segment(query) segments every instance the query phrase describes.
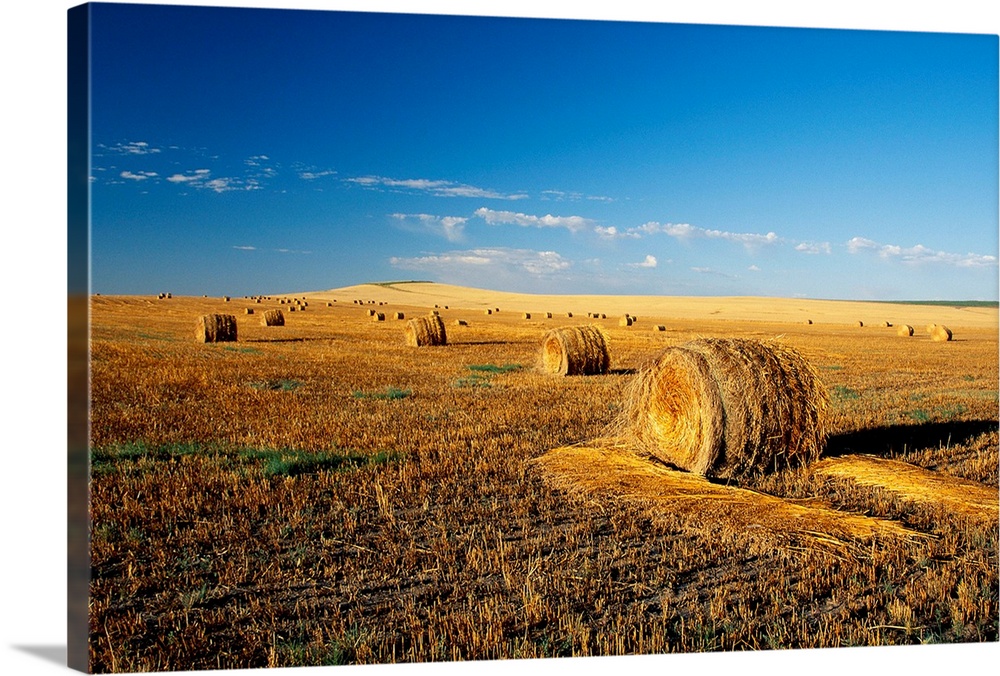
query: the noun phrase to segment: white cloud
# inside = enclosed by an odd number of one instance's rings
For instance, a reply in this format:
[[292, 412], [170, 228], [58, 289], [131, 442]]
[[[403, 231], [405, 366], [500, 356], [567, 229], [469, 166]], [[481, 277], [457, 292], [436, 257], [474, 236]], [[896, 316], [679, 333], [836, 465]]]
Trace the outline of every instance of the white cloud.
[[119, 175], [123, 178], [139, 181], [146, 180], [152, 177], [159, 175], [155, 172], [150, 172], [142, 171], [135, 173], [128, 171], [122, 171]]
[[548, 214], [544, 216], [538, 216], [509, 211], [498, 211], [481, 207], [474, 212], [476, 216], [484, 219], [489, 225], [506, 224], [512, 224], [527, 227], [563, 227], [575, 232], [591, 226], [593, 221], [579, 216], [555, 216]]
[[751, 233], [740, 233], [711, 229], [702, 228], [685, 223], [676, 224], [672, 223], [661, 224], [653, 220], [635, 228], [630, 228], [625, 232], [637, 236], [659, 234], [665, 234], [680, 239], [693, 239], [697, 238], [718, 239], [740, 243], [749, 248], [761, 245], [769, 245], [778, 243], [783, 240], [772, 231], [765, 234]]
[[413, 214], [393, 213], [392, 217], [404, 223], [415, 221], [420, 224], [421, 230], [430, 232], [436, 235], [445, 237], [449, 241], [454, 242], [461, 241], [464, 236], [464, 226], [468, 219], [464, 217], [444, 216], [439, 216], [428, 214]]
[[434, 196], [451, 197], [469, 197], [514, 200], [528, 197], [524, 193], [504, 194], [496, 191], [443, 180], [419, 179], [399, 179], [377, 176], [365, 176], [345, 179], [346, 181], [369, 187], [382, 187], [426, 192]]
[[479, 248], [470, 250], [448, 252], [415, 257], [391, 257], [388, 262], [396, 267], [412, 270], [451, 271], [474, 268], [481, 271], [488, 269], [542, 277], [566, 270], [571, 267], [571, 263], [555, 251], [538, 251], [526, 249], [498, 248]]
[[256, 250], [256, 246], [246, 246], [234, 245], [233, 248], [239, 250], [251, 251]]
[[658, 264], [656, 257], [651, 255], [646, 255], [645, 260], [639, 263], [630, 264], [630, 267], [649, 268], [656, 268]]
[[999, 262], [997, 256], [972, 253], [960, 254], [934, 250], [920, 244], [910, 247], [904, 247], [892, 244], [881, 244], [872, 240], [860, 237], [855, 237], [848, 241], [847, 246], [850, 253], [855, 254], [865, 251], [874, 251], [883, 259], [897, 259], [907, 264], [915, 265], [928, 264], [940, 264], [963, 268], [978, 268], [994, 266]]
[[313, 180], [327, 176], [334, 175], [338, 172], [332, 170], [325, 170], [321, 171], [303, 171], [299, 172], [299, 177], [305, 180]]
[[119, 143], [112, 146], [108, 146], [98, 143], [98, 147], [105, 150], [126, 155], [142, 155], [160, 153], [161, 149], [150, 146], [148, 142], [140, 141]]
[[747, 269], [750, 271], [755, 272], [759, 272], [760, 270], [759, 266], [754, 265], [750, 265]]
[[832, 249], [829, 242], [814, 243], [810, 242], [803, 242], [795, 245], [795, 250], [807, 254], [821, 254], [819, 253], [832, 254]]

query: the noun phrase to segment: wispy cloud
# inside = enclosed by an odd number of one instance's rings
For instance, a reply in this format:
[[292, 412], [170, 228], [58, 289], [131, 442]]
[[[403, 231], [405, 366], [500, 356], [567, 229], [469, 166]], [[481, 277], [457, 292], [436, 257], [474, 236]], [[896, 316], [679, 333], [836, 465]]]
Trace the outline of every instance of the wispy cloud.
[[428, 214], [413, 214], [393, 213], [392, 217], [404, 224], [416, 223], [421, 230], [443, 237], [452, 242], [462, 241], [464, 233], [464, 226], [468, 219], [464, 217], [444, 216], [439, 216]]
[[120, 143], [110, 146], [103, 144], [97, 144], [100, 149], [107, 151], [124, 155], [143, 155], [160, 153], [162, 149], [151, 146], [148, 142], [142, 141], [132, 141], [134, 142]]
[[489, 271], [513, 272], [541, 277], [569, 269], [572, 263], [556, 252], [506, 248], [482, 248], [460, 251], [454, 251], [415, 257], [392, 257], [389, 262], [396, 267], [412, 270], [428, 270], [435, 271], [473, 268], [484, 272]]
[[319, 171], [300, 171], [298, 175], [301, 179], [308, 180], [313, 180], [337, 174], [337, 172], [333, 170], [321, 170]]
[[254, 246], [236, 245], [235, 244], [232, 248], [239, 250], [252, 251], [258, 249]]
[[592, 226], [594, 222], [589, 219], [578, 216], [555, 216], [551, 215], [539, 216], [510, 211], [497, 211], [482, 207], [475, 211], [474, 215], [483, 219], [490, 225], [509, 224], [525, 227], [559, 227], [566, 228], [573, 232], [579, 231]]
[[832, 249], [830, 242], [822, 242], [818, 243], [812, 242], [801, 242], [794, 247], [796, 251], [808, 254], [832, 254]]
[[611, 240], [624, 238], [639, 239], [641, 235], [633, 231], [636, 229], [630, 229], [626, 231], [622, 231], [615, 226], [598, 226], [594, 226], [594, 232], [601, 238]]
[[886, 259], [899, 260], [907, 264], [919, 265], [924, 264], [940, 264], [963, 268], [980, 268], [998, 265], [998, 256], [972, 253], [960, 254], [934, 250], [920, 244], [910, 247], [903, 247], [898, 245], [877, 243], [873, 240], [861, 237], [854, 237], [847, 242], [847, 249], [852, 255], [867, 252], [874, 252], [881, 258]]
[[193, 171], [181, 174], [174, 174], [165, 178], [168, 182], [192, 187], [198, 189], [210, 190], [219, 193], [237, 190], [253, 190], [262, 188], [260, 182], [257, 178], [218, 177], [212, 178], [210, 169], [198, 169]]
[[418, 179], [397, 179], [379, 176], [364, 176], [345, 179], [346, 181], [371, 188], [378, 188], [399, 189], [427, 193], [435, 196], [448, 197], [468, 197], [513, 200], [528, 198], [524, 193], [505, 194], [492, 190], [444, 180]]
[[134, 173], [130, 171], [123, 171], [119, 173], [121, 177], [126, 179], [140, 181], [147, 180], [158, 176], [157, 172], [145, 171]]
[[700, 238], [709, 239], [718, 239], [742, 244], [748, 248], [779, 243], [784, 241], [773, 232], [769, 232], [765, 234], [753, 233], [742, 233], [711, 229], [707, 229], [685, 223], [676, 224], [672, 223], [663, 224], [651, 221], [635, 228], [630, 228], [625, 232], [641, 235], [651, 235], [661, 233], [683, 240]]

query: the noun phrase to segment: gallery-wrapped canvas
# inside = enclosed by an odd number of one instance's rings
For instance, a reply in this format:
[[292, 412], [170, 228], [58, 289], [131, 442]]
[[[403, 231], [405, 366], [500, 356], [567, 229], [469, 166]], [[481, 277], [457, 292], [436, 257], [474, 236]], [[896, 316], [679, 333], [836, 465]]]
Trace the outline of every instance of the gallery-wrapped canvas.
[[332, 10], [90, 3], [68, 11], [69, 374], [68, 664], [81, 672], [114, 673], [447, 663], [593, 666], [592, 657], [660, 656], [659, 669], [692, 655], [806, 651], [819, 661], [849, 648], [997, 643], [998, 637], [997, 35], [987, 34]]

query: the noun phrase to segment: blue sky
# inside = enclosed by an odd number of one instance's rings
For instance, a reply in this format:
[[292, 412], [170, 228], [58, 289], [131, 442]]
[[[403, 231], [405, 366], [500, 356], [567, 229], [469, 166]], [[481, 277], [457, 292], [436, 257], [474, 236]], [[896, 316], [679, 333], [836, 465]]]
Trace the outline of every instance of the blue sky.
[[520, 292], [787, 296], [870, 299], [998, 299], [998, 43], [995, 35], [574, 20], [98, 4], [93, 8], [92, 291], [103, 293], [245, 294], [324, 289], [371, 281], [420, 279]]

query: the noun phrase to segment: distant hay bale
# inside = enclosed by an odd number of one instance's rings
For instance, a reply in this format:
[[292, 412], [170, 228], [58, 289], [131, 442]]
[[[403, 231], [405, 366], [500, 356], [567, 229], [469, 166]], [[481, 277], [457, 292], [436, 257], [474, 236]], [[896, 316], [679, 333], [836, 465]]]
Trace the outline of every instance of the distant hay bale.
[[526, 312], [524, 313], [523, 314], [523, 319], [530, 320], [531, 318], [531, 314]]
[[446, 335], [444, 323], [439, 315], [429, 314], [430, 315], [409, 320], [404, 329], [404, 336], [407, 345], [413, 347], [446, 345]]
[[627, 327], [632, 325], [633, 319], [627, 314], [620, 318], [619, 322], [619, 326], [623, 327]]
[[235, 316], [226, 314], [209, 314], [197, 318], [195, 332], [196, 340], [201, 343], [220, 342], [232, 342], [237, 341], [237, 325]]
[[455, 319], [454, 324], [457, 326], [467, 326], [468, 324], [466, 320], [459, 319]]
[[385, 314], [383, 313], [376, 313], [372, 315], [372, 317], [373, 321], [377, 321], [380, 322], [385, 320]]
[[223, 298], [224, 302], [230, 302], [231, 299], [230, 296], [224, 296]]
[[557, 328], [547, 332], [542, 339], [541, 350], [540, 368], [543, 372], [555, 375], [593, 375], [606, 373], [609, 369], [610, 359], [606, 337], [601, 328], [595, 325]]
[[332, 302], [327, 302], [326, 305], [326, 307], [332, 307]]
[[892, 324], [890, 323], [891, 322], [885, 321], [881, 323], [881, 326], [887, 328], [892, 327]]
[[285, 304], [285, 300], [280, 298], [279, 303], [283, 305]]
[[485, 312], [486, 315], [491, 315], [493, 312], [493, 310], [491, 309], [486, 309]]
[[666, 327], [663, 325], [657, 325], [653, 327], [654, 332], [655, 331], [666, 331]]
[[372, 309], [368, 309], [367, 311], [367, 315], [370, 317], [374, 316], [376, 314], [376, 310]]
[[245, 313], [245, 314], [249, 315], [253, 315], [254, 313], [254, 309], [252, 308], [246, 308]]
[[943, 342], [951, 341], [953, 337], [952, 331], [945, 326], [941, 325], [935, 325], [933, 329], [930, 333], [930, 337], [932, 341]]
[[624, 410], [617, 422], [620, 434], [633, 439], [645, 451], [667, 463], [698, 474], [726, 478], [765, 470], [791, 462], [814, 462], [822, 452], [826, 437], [823, 416], [829, 398], [813, 367], [794, 350], [777, 344], [747, 339], [702, 339], [665, 349], [630, 384], [626, 392]]
[[566, 315], [567, 318], [571, 318], [573, 317], [573, 313], [571, 312], [567, 312]]
[[548, 319], [552, 319], [553, 315], [551, 312], [546, 312], [545, 314], [545, 318]]
[[266, 310], [261, 316], [261, 326], [284, 326], [285, 322], [284, 315], [280, 309]]
[[902, 337], [906, 337], [913, 336], [914, 330], [912, 326], [906, 325], [900, 325], [897, 329], [897, 335]]
[[405, 318], [403, 312], [398, 312], [398, 311], [394, 313], [394, 319], [398, 320], [402, 320]]
[[859, 327], [863, 327], [864, 325], [863, 321], [858, 320], [857, 325]]
[[606, 319], [607, 317], [605, 313], [601, 313], [600, 316], [601, 319]]
[[929, 334], [933, 333], [934, 330], [937, 325], [933, 323], [929, 324], [927, 324], [925, 328], [927, 333]]
[[810, 319], [806, 319], [804, 323], [807, 325], [812, 325], [813, 323], [814, 322]]
[[255, 304], [259, 304], [263, 301], [259, 298], [256, 298], [255, 300]]
[[448, 305], [444, 305], [444, 309], [447, 309], [445, 310], [449, 309], [449, 306]]
[[172, 297], [172, 293], [167, 293], [166, 296], [167, 299], [171, 299]]
[[290, 312], [295, 312], [297, 309], [298, 308], [294, 305], [289, 305], [288, 310]]

